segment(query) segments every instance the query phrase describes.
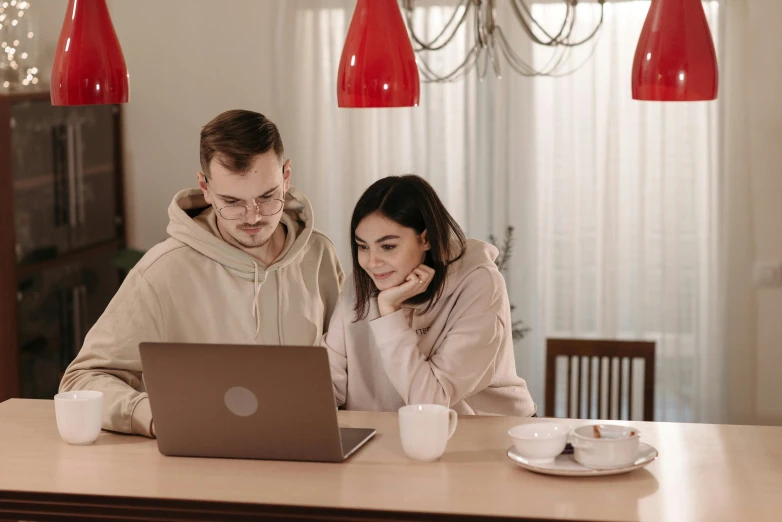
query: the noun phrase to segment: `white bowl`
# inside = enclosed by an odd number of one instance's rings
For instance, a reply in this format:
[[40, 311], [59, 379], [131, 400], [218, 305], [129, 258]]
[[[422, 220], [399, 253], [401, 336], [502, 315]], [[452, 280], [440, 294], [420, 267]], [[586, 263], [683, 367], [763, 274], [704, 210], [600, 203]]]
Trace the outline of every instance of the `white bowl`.
[[568, 425], [556, 423], [530, 423], [516, 426], [510, 429], [508, 433], [511, 437], [518, 453], [532, 464], [539, 464], [553, 461], [565, 448], [570, 430]]
[[[632, 465], [638, 457], [638, 453], [640, 434], [638, 430], [629, 426], [596, 424], [583, 426], [574, 430], [571, 443], [574, 448], [574, 458], [581, 465], [595, 469], [613, 469], [626, 467]], [[595, 439], [594, 434], [595, 428], [599, 430], [601, 437]]]

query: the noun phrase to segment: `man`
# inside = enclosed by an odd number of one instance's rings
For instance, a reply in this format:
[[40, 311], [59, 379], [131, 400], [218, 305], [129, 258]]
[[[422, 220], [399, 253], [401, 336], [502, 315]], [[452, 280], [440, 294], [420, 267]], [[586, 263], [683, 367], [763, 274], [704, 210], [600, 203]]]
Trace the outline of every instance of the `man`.
[[130, 272], [106, 310], [88, 334], [80, 353], [67, 369], [59, 390], [93, 389], [104, 393], [104, 429], [155, 437], [154, 424], [144, 384], [138, 346], [143, 341], [312, 345], [318, 341], [328, 326], [344, 277], [332, 243], [326, 236], [314, 229], [312, 208], [306, 197], [290, 184], [291, 160], [285, 160], [282, 140], [276, 126], [261, 114], [236, 109], [217, 116], [201, 131], [199, 188], [180, 191], [169, 206], [168, 239], [152, 248]]

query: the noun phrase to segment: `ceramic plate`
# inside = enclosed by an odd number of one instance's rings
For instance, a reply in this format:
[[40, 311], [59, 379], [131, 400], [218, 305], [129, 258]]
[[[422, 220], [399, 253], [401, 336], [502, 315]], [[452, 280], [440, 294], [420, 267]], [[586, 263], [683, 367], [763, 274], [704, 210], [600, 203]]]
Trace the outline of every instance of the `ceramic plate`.
[[636, 460], [632, 465], [623, 468], [599, 470], [585, 467], [576, 462], [572, 454], [563, 454], [554, 459], [554, 461], [542, 464], [538, 463], [532, 464], [517, 452], [515, 446], [510, 448], [507, 453], [508, 457], [517, 465], [530, 471], [549, 475], [582, 477], [589, 476], [602, 476], [626, 473], [646, 466], [658, 457], [658, 451], [651, 445], [644, 443], [640, 443]]

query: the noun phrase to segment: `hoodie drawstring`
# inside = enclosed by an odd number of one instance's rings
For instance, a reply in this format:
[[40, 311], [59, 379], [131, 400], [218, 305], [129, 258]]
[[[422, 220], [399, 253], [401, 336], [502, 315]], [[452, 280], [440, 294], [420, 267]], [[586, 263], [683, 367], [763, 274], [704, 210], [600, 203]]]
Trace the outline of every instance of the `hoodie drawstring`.
[[258, 298], [261, 286], [259, 283], [259, 271], [258, 264], [253, 260], [254, 270], [254, 293], [252, 310], [252, 314], [256, 321], [256, 329], [255, 334], [253, 339], [255, 340], [260, 330], [260, 315], [258, 309]]
[[277, 276], [278, 302], [278, 325], [279, 339], [280, 345], [284, 345], [283, 331], [282, 324], [282, 284], [280, 270], [277, 270], [276, 274]]

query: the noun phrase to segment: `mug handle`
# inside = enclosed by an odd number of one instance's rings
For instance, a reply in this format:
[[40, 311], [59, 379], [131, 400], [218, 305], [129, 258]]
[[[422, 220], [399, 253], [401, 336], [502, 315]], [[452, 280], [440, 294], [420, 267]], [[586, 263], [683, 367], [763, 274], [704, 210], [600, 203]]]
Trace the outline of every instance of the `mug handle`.
[[456, 429], [458, 422], [458, 415], [456, 411], [452, 409], [449, 409], [449, 429], [448, 440], [452, 437]]

